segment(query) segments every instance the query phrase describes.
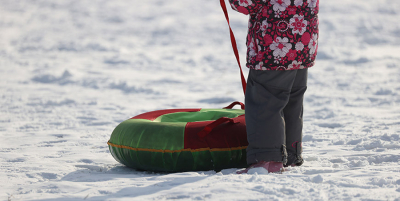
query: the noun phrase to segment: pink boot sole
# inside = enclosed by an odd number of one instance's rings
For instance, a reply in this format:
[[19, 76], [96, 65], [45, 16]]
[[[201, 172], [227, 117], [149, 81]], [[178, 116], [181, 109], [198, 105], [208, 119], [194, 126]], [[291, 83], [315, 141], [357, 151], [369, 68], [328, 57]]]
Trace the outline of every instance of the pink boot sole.
[[262, 161], [252, 165], [244, 170], [238, 171], [235, 173], [240, 174], [247, 173], [250, 169], [255, 168], [261, 167], [265, 169], [270, 173], [279, 173], [284, 171], [283, 164], [282, 162], [278, 162], [270, 161], [268, 162]]

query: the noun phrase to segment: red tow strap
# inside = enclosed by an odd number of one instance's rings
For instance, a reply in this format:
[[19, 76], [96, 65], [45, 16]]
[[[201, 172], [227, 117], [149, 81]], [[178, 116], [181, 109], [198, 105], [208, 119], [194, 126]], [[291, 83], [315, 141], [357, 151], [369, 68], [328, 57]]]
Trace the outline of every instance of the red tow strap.
[[224, 0], [220, 0], [220, 3], [223, 11], [225, 15], [226, 20], [227, 20], [230, 31], [230, 37], [232, 45], [233, 50], [239, 67], [240, 68], [241, 78], [242, 85], [244, 94], [245, 94], [246, 88], [246, 80], [245, 80], [241, 65], [240, 64], [239, 54], [238, 51], [235, 38], [232, 30], [230, 24], [227, 9]]
[[[232, 46], [238, 65], [240, 69], [241, 76], [241, 80], [244, 94], [245, 94], [246, 88], [246, 83], [240, 62], [239, 55], [235, 38], [232, 30], [230, 24], [228, 14], [224, 0], [220, 0], [220, 3], [229, 27], [230, 33], [230, 37]], [[221, 117], [204, 127], [204, 129], [200, 131], [197, 135], [201, 138], [203, 138], [209, 134], [212, 130], [221, 124], [227, 122], [233, 123], [237, 123], [234, 118]], [[237, 102], [235, 102], [230, 105], [224, 108], [225, 109], [231, 109], [236, 105], [240, 104], [241, 105], [241, 109], [246, 109], [243, 107], [245, 107], [243, 103]]]
[[245, 109], [245, 105], [242, 103], [237, 101], [232, 103], [228, 106], [223, 108], [224, 109], [231, 109], [236, 105], [241, 105], [241, 109], [244, 110]]
[[215, 128], [221, 124], [226, 122], [235, 123], [240, 123], [234, 120], [236, 119], [226, 117], [222, 117], [205, 126], [203, 130], [202, 130], [197, 134], [200, 138], [204, 138], [206, 136]]
[[[197, 134], [200, 138], [204, 138], [206, 136], [215, 128], [223, 123], [228, 122], [235, 124], [236, 123], [240, 123], [239, 121], [235, 120], [235, 118], [222, 117], [218, 119], [207, 125], [199, 132]], [[242, 103], [237, 101], [235, 102], [234, 102], [228, 106], [223, 108], [224, 109], [231, 109], [235, 106], [237, 105], [241, 105], [241, 109], [243, 110], [245, 109], [245, 105]], [[239, 117], [242, 116], [244, 115], [240, 115]]]

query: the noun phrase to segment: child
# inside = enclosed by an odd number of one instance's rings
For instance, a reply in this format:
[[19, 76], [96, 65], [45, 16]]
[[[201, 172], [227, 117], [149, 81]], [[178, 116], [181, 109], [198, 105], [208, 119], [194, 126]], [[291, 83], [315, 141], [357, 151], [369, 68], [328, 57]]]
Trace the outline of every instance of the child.
[[246, 109], [245, 115], [249, 145], [247, 149], [247, 162], [250, 166], [246, 169], [237, 173], [245, 173], [250, 169], [256, 167], [262, 167], [271, 172], [277, 172], [282, 171], [284, 166], [299, 166], [303, 164], [301, 141], [302, 143], [303, 107], [303, 97], [307, 87], [307, 69], [313, 66], [317, 53], [319, 0], [229, 0], [233, 9], [244, 14], [250, 14], [247, 39], [247, 65], [250, 69], [245, 97]]

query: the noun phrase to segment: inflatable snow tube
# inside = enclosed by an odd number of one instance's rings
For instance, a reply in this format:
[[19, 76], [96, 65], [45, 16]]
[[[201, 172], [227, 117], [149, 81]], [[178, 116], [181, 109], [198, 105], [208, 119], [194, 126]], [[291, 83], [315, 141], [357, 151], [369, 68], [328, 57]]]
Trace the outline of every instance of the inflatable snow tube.
[[[223, 109], [175, 109], [154, 111], [138, 115], [119, 124], [114, 130], [108, 143], [111, 154], [117, 161], [129, 167], [140, 170], [163, 172], [203, 171], [212, 170], [218, 171], [228, 168], [242, 168], [247, 166], [246, 159], [246, 148], [248, 144], [247, 140], [244, 113], [244, 104], [236, 102]], [[243, 109], [231, 109], [235, 104], [241, 104]]]

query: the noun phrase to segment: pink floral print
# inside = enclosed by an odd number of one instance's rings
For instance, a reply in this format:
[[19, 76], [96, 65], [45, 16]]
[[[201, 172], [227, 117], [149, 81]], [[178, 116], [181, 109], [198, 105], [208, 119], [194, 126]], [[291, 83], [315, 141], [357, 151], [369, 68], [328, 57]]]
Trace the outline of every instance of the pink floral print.
[[252, 1], [250, 0], [239, 0], [239, 5], [244, 7], [248, 7], [247, 6], [252, 4]]
[[288, 6], [290, 5], [291, 1], [289, 0], [270, 0], [270, 2], [273, 6], [273, 10], [276, 11], [285, 11]]
[[316, 34], [314, 34], [312, 39], [310, 41], [308, 45], [309, 50], [310, 48], [310, 53], [311, 55], [315, 53], [317, 48], [317, 43], [318, 35]]
[[294, 6], [299, 7], [297, 6], [302, 6], [303, 4], [303, 0], [294, 0]]
[[247, 67], [258, 70], [291, 70], [307, 68], [313, 66], [317, 54], [318, 44], [318, 22], [319, 0], [229, 0], [233, 9], [237, 11], [250, 16], [249, 27], [246, 44], [248, 48], [247, 53]]
[[277, 37], [275, 41], [270, 45], [270, 49], [273, 50], [273, 54], [276, 58], [277, 56], [281, 57], [285, 57], [286, 55], [292, 47], [292, 45], [293, 44], [289, 43], [289, 39], [285, 37], [286, 38]]
[[302, 64], [302, 62], [294, 61], [290, 64], [289, 65], [287, 70], [298, 69], [304, 69], [304, 66], [300, 64]]
[[319, 3], [319, 0], [307, 0], [308, 6], [309, 7], [313, 8], [317, 6], [317, 3]]
[[301, 42], [297, 42], [299, 43], [296, 43], [295, 47], [296, 51], [302, 51], [304, 48], [304, 44]]
[[266, 31], [269, 26], [267, 19], [263, 21], [261, 25], [261, 29], [264, 33]]
[[301, 35], [306, 31], [306, 27], [308, 24], [308, 23], [305, 19], [304, 21], [304, 16], [300, 16], [296, 14], [293, 18], [290, 19], [289, 24], [289, 28], [293, 29], [292, 30], [292, 33], [295, 34], [297, 33]]

